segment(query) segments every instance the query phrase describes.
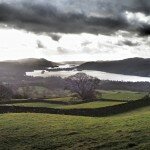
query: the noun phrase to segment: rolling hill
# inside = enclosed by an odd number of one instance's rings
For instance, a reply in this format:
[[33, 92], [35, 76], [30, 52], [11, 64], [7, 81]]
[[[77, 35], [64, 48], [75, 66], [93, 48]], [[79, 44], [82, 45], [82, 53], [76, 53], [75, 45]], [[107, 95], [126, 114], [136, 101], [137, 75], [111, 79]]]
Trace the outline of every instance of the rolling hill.
[[45, 59], [41, 58], [42, 59], [31, 58], [26, 59], [14, 60], [8, 61], [4, 61], [0, 62], [0, 71], [11, 70], [19, 70], [17, 71], [21, 70], [25, 71], [36, 70], [41, 69], [41, 70], [46, 68], [49, 67], [57, 67], [58, 64], [51, 61], [49, 61]]
[[148, 77], [150, 76], [150, 59], [138, 58], [131, 58], [127, 59], [114, 61], [105, 61], [89, 62], [84, 63], [76, 68], [78, 68], [78, 70], [91, 70], [102, 71], [112, 73], [128, 75], [132, 75]]

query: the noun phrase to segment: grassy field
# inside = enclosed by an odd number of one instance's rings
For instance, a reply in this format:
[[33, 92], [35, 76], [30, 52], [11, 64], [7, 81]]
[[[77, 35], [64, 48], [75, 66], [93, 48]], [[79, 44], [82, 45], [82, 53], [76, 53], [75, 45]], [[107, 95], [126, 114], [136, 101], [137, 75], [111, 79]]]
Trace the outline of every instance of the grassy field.
[[79, 104], [71, 105], [66, 105], [66, 106], [58, 104], [52, 104], [39, 102], [27, 103], [23, 103], [9, 104], [9, 106], [19, 106], [34, 107], [39, 107], [54, 108], [69, 109], [73, 109], [88, 108], [99, 108], [109, 106], [118, 105], [116, 104], [120, 104], [123, 102], [117, 102], [101, 101], [97, 102], [96, 100], [96, 102], [92, 102]]
[[[98, 98], [108, 99], [115, 100], [129, 100], [127, 101], [133, 100], [137, 100], [142, 98], [148, 93], [144, 92], [138, 92], [124, 91], [120, 91], [116, 90], [118, 91], [99, 91], [102, 95], [103, 96], [98, 96]], [[71, 97], [65, 97], [63, 98], [52, 98], [47, 100], [51, 100], [58, 101], [71, 102], [75, 100]]]
[[74, 109], [89, 108], [99, 108], [109, 106], [118, 105], [116, 104], [121, 104], [121, 102], [111, 102], [107, 101], [105, 102], [102, 101], [98, 102], [92, 102], [80, 104], [72, 105], [64, 106], [61, 108], [66, 109]]
[[137, 92], [123, 91], [101, 91], [102, 95], [102, 98], [107, 99], [122, 100], [135, 100], [143, 98], [147, 93], [145, 92]]
[[[124, 91], [120, 91], [116, 90], [118, 91], [98, 91], [103, 95], [99, 96], [100, 95], [96, 96], [101, 99], [102, 97], [102, 99], [119, 100], [126, 100], [128, 101], [133, 100], [137, 100], [142, 98], [148, 93], [144, 92], [138, 92]], [[81, 100], [78, 100], [72, 97], [68, 96], [69, 97], [63, 97], [53, 98], [45, 99], [51, 101], [55, 101], [70, 102], [68, 103], [74, 102], [78, 102]]]
[[69, 102], [71, 102], [73, 101], [73, 98], [71, 97], [63, 97], [59, 98], [53, 98], [47, 99], [45, 100], [56, 101]]
[[19, 103], [13, 104], [9, 104], [10, 106], [14, 105], [12, 106], [20, 106], [33, 107], [40, 107], [53, 108], [58, 108], [63, 106], [58, 104], [53, 104], [38, 102], [34, 102], [32, 103]]
[[[62, 115], [51, 114], [21, 113], [16, 113], [0, 114], [0, 150], [65, 150], [121, 150], [119, 149], [126, 150], [128, 149], [133, 150], [149, 150], [150, 144], [150, 106], [148, 106], [143, 108], [137, 109], [133, 111], [121, 113], [113, 116], [103, 117], [90, 117]], [[9, 105], [35, 107], [56, 108], [67, 109], [98, 108], [116, 105], [123, 103], [124, 102], [108, 101], [99, 101], [77, 104], [72, 105], [72, 104], [67, 105], [61, 104], [54, 104], [39, 102], [34, 102], [34, 99], [32, 103], [22, 103], [6, 104]], [[131, 98], [127, 100], [134, 100], [142, 98], [146, 93], [125, 92], [119, 91], [108, 91], [110, 92], [103, 91], [103, 98], [118, 100], [123, 100], [129, 97]], [[49, 99], [49, 101], [54, 100], [52, 101], [72, 102], [72, 97], [66, 97], [64, 98], [59, 98]]]
[[132, 112], [111, 117], [102, 118], [80, 117], [69, 116], [59, 115], [35, 114], [6, 114], [0, 115], [0, 150], [43, 150], [60, 149], [64, 150], [68, 149], [72, 150], [73, 149], [77, 150], [92, 149], [110, 150], [111, 149], [129, 149], [148, 150], [150, 146], [150, 107], [146, 107]]

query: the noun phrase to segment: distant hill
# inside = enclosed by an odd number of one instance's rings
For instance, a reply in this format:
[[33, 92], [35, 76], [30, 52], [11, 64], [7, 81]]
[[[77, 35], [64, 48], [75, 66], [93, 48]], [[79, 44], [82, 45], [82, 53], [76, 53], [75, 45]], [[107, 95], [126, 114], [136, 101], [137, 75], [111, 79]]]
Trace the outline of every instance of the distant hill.
[[58, 65], [58, 64], [51, 61], [49, 61], [45, 59], [28, 58], [28, 59], [13, 60], [9, 61], [10, 60], [6, 61], [1, 61], [0, 64], [0, 71], [4, 71], [8, 70], [9, 71], [14, 71], [12, 72], [16, 71], [18, 72], [20, 71], [24, 71], [39, 70], [45, 69], [49, 67], [57, 67]]
[[83, 63], [82, 65], [78, 66], [78, 69], [81, 70], [91, 70], [102, 71], [112, 73], [128, 75], [133, 75], [146, 77], [150, 77], [150, 59], [136, 58], [130, 58], [128, 59], [121, 60], [115, 61], [105, 61], [89, 62]]

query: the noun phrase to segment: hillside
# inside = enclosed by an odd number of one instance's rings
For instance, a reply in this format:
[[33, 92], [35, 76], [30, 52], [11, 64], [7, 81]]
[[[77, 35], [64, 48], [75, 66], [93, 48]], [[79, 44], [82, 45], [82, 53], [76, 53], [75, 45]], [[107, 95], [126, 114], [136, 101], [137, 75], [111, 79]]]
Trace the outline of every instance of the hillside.
[[[110, 100], [87, 102], [82, 102], [81, 104], [77, 104], [72, 105], [71, 103], [67, 104], [66, 97], [64, 98], [58, 98], [51, 100], [41, 100], [40, 102], [33, 100], [19, 100], [7, 101], [6, 106], [4, 103], [0, 106], [1, 110], [0, 119], [0, 144], [1, 142], [0, 150], [27, 150], [51, 150], [49, 149], [60, 150], [78, 149], [105, 150], [111, 149], [117, 150], [121, 149], [123, 150], [132, 149], [148, 150], [150, 146], [149, 140], [150, 136], [149, 132], [150, 128], [149, 124], [150, 122], [150, 114], [149, 99], [133, 100], [129, 101], [125, 103], [121, 103], [114, 100]], [[75, 114], [72, 112], [76, 112]]]
[[27, 59], [14, 60], [10, 61], [1, 61], [0, 64], [0, 68], [1, 74], [4, 73], [14, 73], [18, 72], [17, 73], [30, 71], [35, 70], [40, 70], [45, 69], [49, 67], [56, 67], [58, 64], [47, 60], [42, 58], [43, 59], [29, 58]]
[[149, 77], [150, 75], [150, 59], [136, 58], [130, 58], [128, 59], [121, 60], [115, 61], [103, 61], [91, 62], [87, 62], [83, 64], [78, 67], [79, 70], [92, 70], [108, 72], [113, 73], [129, 75], [133, 75], [140, 76]]

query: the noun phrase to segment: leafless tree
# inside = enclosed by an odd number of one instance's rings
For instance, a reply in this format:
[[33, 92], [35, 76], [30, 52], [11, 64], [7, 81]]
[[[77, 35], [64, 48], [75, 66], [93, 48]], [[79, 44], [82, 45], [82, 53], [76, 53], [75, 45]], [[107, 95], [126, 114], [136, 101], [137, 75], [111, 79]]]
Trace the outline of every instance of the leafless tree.
[[95, 94], [95, 90], [99, 83], [99, 80], [96, 78], [90, 76], [84, 73], [78, 73], [74, 75], [67, 78], [66, 80], [67, 86], [72, 92], [77, 93], [79, 97], [83, 100], [87, 100], [94, 99], [96, 98]]
[[0, 100], [10, 100], [12, 98], [13, 94], [12, 90], [11, 89], [4, 86], [5, 85], [0, 85]]

